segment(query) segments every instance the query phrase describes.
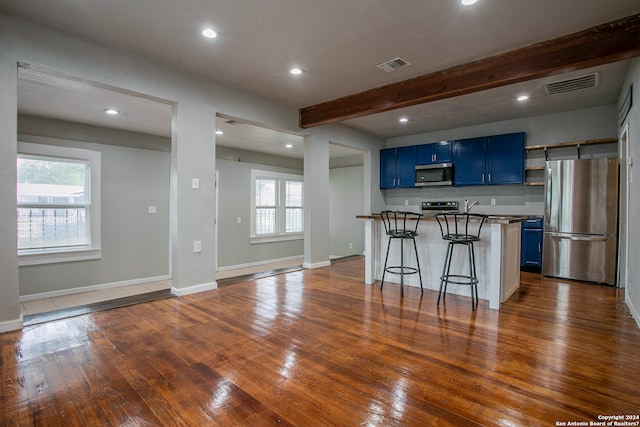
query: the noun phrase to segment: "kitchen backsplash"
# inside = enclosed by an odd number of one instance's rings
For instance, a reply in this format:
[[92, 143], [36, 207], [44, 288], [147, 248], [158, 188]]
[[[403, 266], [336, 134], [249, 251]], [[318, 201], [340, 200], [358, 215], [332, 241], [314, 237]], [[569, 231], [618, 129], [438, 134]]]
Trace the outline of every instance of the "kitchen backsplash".
[[472, 201], [478, 201], [479, 205], [474, 207], [472, 212], [488, 214], [542, 216], [544, 211], [544, 187], [531, 187], [520, 185], [508, 185], [502, 186], [494, 185], [492, 186], [453, 187], [438, 187], [407, 189], [396, 189], [383, 191], [387, 209], [406, 210], [420, 212], [422, 201], [457, 201], [462, 209], [465, 199]]

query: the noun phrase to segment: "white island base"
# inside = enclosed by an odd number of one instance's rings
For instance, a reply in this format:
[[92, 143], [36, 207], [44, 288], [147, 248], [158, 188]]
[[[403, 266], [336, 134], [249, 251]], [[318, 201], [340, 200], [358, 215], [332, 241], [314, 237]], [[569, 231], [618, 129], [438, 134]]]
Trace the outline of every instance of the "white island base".
[[[479, 281], [478, 288], [479, 300], [488, 300], [490, 309], [499, 309], [501, 303], [505, 301], [520, 287], [520, 223], [522, 219], [502, 217], [498, 219], [490, 217], [482, 228], [480, 241], [474, 244], [477, 276]], [[420, 220], [416, 240], [424, 289], [428, 289], [438, 291], [448, 243], [442, 239], [440, 229], [435, 218], [426, 217]], [[388, 239], [378, 216], [357, 216], [365, 221], [365, 284], [372, 284], [381, 279]], [[455, 248], [451, 266], [451, 274], [469, 274], [467, 249], [463, 245]], [[391, 242], [388, 265], [400, 265], [400, 241]], [[406, 240], [404, 249], [405, 265], [416, 266], [415, 254], [411, 240]], [[449, 283], [446, 292], [470, 297], [470, 286]], [[404, 285], [420, 287], [418, 274], [404, 276]], [[386, 273], [385, 282], [400, 283], [400, 275]]]

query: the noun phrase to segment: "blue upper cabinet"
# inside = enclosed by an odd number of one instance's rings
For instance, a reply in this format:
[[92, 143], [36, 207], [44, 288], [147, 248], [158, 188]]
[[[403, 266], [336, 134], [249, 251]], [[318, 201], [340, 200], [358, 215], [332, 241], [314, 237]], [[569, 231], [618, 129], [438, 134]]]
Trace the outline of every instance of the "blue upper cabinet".
[[411, 188], [415, 187], [416, 146], [401, 147], [380, 150], [380, 189], [399, 188]]
[[524, 133], [507, 134], [487, 137], [486, 151], [487, 171], [489, 184], [524, 184], [525, 175], [525, 142]]
[[394, 188], [396, 180], [396, 149], [384, 149], [380, 151], [380, 189]]
[[524, 133], [514, 133], [502, 135], [454, 141], [454, 167], [455, 185], [459, 186], [472, 185], [503, 184], [524, 184], [524, 164], [525, 160], [524, 139]]
[[456, 186], [477, 185], [481, 185], [485, 184], [485, 137], [480, 137], [454, 141], [454, 183]]
[[442, 142], [418, 145], [416, 149], [416, 165], [426, 165], [431, 164], [452, 162], [452, 145], [451, 141], [440, 141]]

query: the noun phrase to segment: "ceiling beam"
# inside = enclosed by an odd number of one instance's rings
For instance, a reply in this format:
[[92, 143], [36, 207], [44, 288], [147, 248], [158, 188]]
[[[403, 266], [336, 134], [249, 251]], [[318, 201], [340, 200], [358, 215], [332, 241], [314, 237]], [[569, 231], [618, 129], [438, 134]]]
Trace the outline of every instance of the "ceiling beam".
[[525, 81], [596, 66], [640, 56], [640, 13], [622, 19], [556, 38], [446, 69], [300, 109], [299, 114], [299, 124], [301, 128], [307, 128], [458, 96]]

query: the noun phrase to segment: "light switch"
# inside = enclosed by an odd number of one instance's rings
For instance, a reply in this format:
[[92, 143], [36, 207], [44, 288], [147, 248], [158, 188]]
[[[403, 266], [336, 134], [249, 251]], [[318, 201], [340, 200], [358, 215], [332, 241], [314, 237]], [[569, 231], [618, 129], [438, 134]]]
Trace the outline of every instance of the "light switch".
[[157, 212], [157, 207], [155, 206], [148, 206], [148, 213], [151, 214], [156, 214]]
[[241, 217], [237, 217], [237, 224], [241, 224], [242, 220], [241, 222]]
[[201, 241], [194, 241], [193, 244], [194, 249], [194, 253], [201, 253], [202, 251], [201, 245]]
[[199, 179], [197, 178], [193, 178], [192, 181], [192, 189], [199, 189]]

